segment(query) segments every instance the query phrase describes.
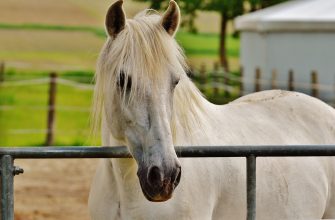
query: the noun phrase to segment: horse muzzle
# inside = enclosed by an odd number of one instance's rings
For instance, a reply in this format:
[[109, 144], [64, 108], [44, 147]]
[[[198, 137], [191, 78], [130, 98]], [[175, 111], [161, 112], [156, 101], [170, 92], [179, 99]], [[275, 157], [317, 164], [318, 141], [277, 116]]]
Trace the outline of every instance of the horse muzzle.
[[142, 170], [140, 166], [137, 175], [138, 175], [143, 193], [148, 200], [154, 202], [163, 202], [168, 200], [172, 197], [174, 190], [180, 182], [181, 174], [181, 168], [179, 164], [169, 169], [157, 166], [143, 167]]

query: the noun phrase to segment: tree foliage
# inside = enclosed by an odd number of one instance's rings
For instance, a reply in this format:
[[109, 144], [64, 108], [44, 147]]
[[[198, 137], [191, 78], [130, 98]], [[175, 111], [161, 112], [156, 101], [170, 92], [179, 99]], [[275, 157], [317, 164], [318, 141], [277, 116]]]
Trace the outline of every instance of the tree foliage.
[[243, 14], [244, 10], [244, 0], [205, 0], [204, 2], [203, 0], [202, 10], [214, 11], [218, 12], [222, 15], [226, 16], [228, 19], [232, 19], [237, 16]]
[[197, 12], [202, 6], [203, 1], [201, 0], [181, 0], [183, 1], [179, 1], [179, 4], [184, 15], [185, 15], [182, 20], [183, 21], [182, 26], [187, 27], [190, 32], [195, 33], [197, 32], [197, 29], [194, 22], [197, 16]]
[[150, 8], [153, 9], [158, 10], [162, 8], [162, 5], [163, 1], [161, 0], [136, 0], [134, 1], [143, 2], [150, 2]]

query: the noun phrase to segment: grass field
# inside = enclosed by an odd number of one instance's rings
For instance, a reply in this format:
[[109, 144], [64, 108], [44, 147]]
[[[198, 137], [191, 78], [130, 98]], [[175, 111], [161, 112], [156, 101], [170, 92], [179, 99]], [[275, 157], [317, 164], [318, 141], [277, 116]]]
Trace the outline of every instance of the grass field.
[[[105, 12], [110, 4], [110, 0], [102, 0], [93, 2], [89, 0], [63, 0], [59, 1], [53, 0], [32, 0], [28, 1], [20, 0], [13, 1], [9, 0], [2, 0], [0, 4], [0, 61], [4, 61], [6, 66], [6, 80], [19, 80], [46, 77], [50, 71], [57, 71], [63, 78], [86, 82], [92, 78], [97, 57], [106, 37], [103, 27]], [[45, 140], [45, 133], [47, 114], [46, 108], [48, 85], [5, 86], [0, 86], [0, 146], [14, 146], [43, 145]], [[92, 91], [58, 84], [56, 118], [56, 132], [55, 145], [82, 145], [99, 144], [99, 138], [89, 136], [89, 119]], [[197, 68], [204, 63], [210, 70], [213, 64], [218, 61], [218, 50], [219, 40], [217, 32], [219, 24], [218, 15], [214, 13], [199, 13], [196, 23], [200, 33], [196, 35], [188, 33], [182, 30], [177, 34], [176, 39], [184, 49], [189, 62], [192, 66]], [[230, 64], [233, 70], [237, 70], [239, 66], [238, 60], [239, 52], [239, 40], [228, 36], [227, 41]], [[125, 1], [124, 7], [128, 17], [132, 17], [138, 12], [146, 8], [147, 4], [130, 1]]]
[[[48, 83], [27, 85], [12, 85], [8, 84], [11, 81], [15, 82], [18, 76], [25, 73], [15, 73], [10, 71], [7, 75], [7, 83], [0, 85], [0, 122], [1, 126], [0, 135], [0, 146], [44, 145], [46, 133], [45, 133], [47, 117]], [[57, 84], [56, 104], [55, 145], [80, 145], [99, 144], [98, 138], [90, 137], [90, 127], [89, 123], [90, 109], [92, 97], [92, 90], [77, 88], [70, 86]], [[92, 77], [92, 73], [80, 73], [64, 72], [59, 77], [79, 81], [91, 81]], [[25, 80], [30, 79], [39, 79], [47, 74], [43, 72], [37, 72], [33, 75], [26, 75]]]
[[[30, 65], [32, 69], [46, 69], [50, 70], [77, 69], [88, 69], [93, 70], [97, 57], [106, 37], [103, 29], [86, 26], [69, 26], [53, 25], [27, 24], [21, 25], [0, 23], [0, 53], [0, 59], [5, 61], [9, 67], [24, 68]], [[190, 63], [196, 66], [203, 63], [211, 65], [218, 60], [218, 52], [219, 38], [217, 34], [192, 34], [181, 30], [177, 35], [177, 40], [184, 49]], [[238, 63], [234, 62], [238, 59], [239, 53], [239, 40], [230, 36], [227, 38], [228, 52], [233, 70], [238, 70]], [[199, 63], [199, 59], [204, 60]]]

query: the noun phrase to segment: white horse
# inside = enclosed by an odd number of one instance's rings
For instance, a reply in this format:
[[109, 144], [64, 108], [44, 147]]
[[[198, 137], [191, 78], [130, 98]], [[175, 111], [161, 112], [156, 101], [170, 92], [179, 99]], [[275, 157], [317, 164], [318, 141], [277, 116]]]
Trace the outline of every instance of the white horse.
[[[92, 185], [89, 200], [89, 205], [92, 219], [99, 220], [132, 219], [155, 220], [181, 220], [185, 219], [198, 220], [218, 219], [223, 220], [241, 220], [246, 218], [246, 175], [244, 158], [200, 158], [178, 159], [174, 150], [174, 145], [210, 145], [319, 144], [335, 144], [335, 112], [331, 107], [316, 99], [299, 93], [280, 91], [268, 91], [248, 95], [226, 105], [220, 106], [208, 103], [186, 75], [186, 66], [182, 51], [173, 38], [178, 28], [180, 17], [180, 12], [177, 4], [173, 0], [162, 17], [150, 11], [142, 12], [133, 19], [126, 19], [121, 0], [111, 6], [106, 17], [106, 27], [109, 37], [101, 53], [97, 66], [95, 100], [95, 112], [97, 117], [101, 113], [103, 145], [108, 146], [126, 145], [135, 159], [105, 159], [101, 161]], [[335, 162], [331, 157], [322, 158], [310, 157], [308, 158], [259, 158], [257, 164], [257, 219], [316, 219], [335, 218]]]

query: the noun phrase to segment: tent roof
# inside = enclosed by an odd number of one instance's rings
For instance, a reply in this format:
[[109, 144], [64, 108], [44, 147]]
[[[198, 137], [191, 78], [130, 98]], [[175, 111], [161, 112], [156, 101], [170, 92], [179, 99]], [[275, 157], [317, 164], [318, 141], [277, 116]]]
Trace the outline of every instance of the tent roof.
[[294, 0], [251, 13], [236, 18], [235, 23], [236, 29], [240, 30], [265, 32], [269, 31], [335, 31], [335, 0]]

